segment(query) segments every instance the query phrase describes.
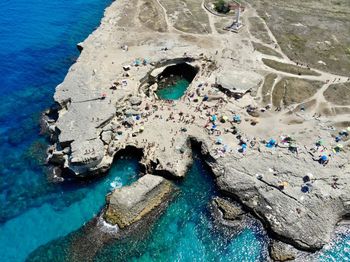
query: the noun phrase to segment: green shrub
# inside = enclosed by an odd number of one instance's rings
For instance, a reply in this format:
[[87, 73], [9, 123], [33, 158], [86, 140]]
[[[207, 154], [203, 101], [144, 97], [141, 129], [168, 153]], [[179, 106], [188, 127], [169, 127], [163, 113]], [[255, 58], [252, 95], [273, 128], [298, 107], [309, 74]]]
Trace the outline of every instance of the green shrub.
[[216, 0], [218, 1], [214, 3], [215, 10], [220, 13], [224, 13], [225, 14], [229, 12], [230, 10], [227, 3], [223, 0]]

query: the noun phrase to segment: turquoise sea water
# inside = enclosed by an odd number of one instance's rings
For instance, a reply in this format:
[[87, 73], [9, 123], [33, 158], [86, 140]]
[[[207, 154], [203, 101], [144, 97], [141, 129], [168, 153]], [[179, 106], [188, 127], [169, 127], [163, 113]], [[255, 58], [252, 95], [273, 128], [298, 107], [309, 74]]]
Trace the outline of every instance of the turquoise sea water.
[[39, 246], [59, 237], [63, 236], [79, 228], [99, 213], [105, 202], [105, 195], [114, 188], [129, 184], [137, 179], [138, 171], [138, 159], [118, 159], [107, 176], [90, 183], [72, 184], [62, 188], [62, 191], [56, 194], [57, 200], [50, 203], [44, 203], [39, 207], [30, 208], [23, 213], [8, 221], [4, 225], [0, 227], [0, 242], [7, 247], [0, 249], [0, 256], [3, 261], [20, 261], [26, 258], [28, 254]]
[[[105, 7], [110, 4], [111, 0], [19, 0], [15, 1], [3, 0], [0, 4], [1, 15], [0, 20], [0, 92], [0, 262], [24, 261], [28, 254], [40, 246], [57, 238], [62, 238], [69, 233], [76, 230], [93, 217], [104, 203], [104, 195], [111, 189], [111, 185], [126, 184], [134, 180], [137, 172], [136, 158], [123, 159], [116, 162], [114, 168], [108, 176], [89, 183], [69, 182], [62, 184], [55, 184], [48, 181], [43, 165], [47, 143], [39, 134], [39, 120], [40, 112], [51, 105], [55, 86], [62, 81], [69, 67], [76, 59], [78, 55], [75, 45], [86, 38], [89, 33], [98, 25]], [[181, 192], [154, 227], [153, 233], [139, 242], [128, 242], [124, 245], [117, 243], [112, 243], [101, 250], [96, 259], [104, 262], [112, 254], [117, 255], [121, 251], [126, 252], [125, 258], [147, 261], [154, 260], [175, 260], [188, 261], [211, 260], [220, 252], [224, 261], [256, 261], [264, 259], [264, 254], [258, 254], [264, 245], [263, 233], [254, 225], [231, 238], [226, 238], [220, 230], [214, 230], [207, 212], [207, 201], [215, 192], [205, 170], [198, 163], [190, 172], [190, 176], [179, 185]], [[349, 261], [349, 248], [350, 234], [345, 231], [321, 257], [322, 261]], [[168, 99], [178, 99], [187, 87], [184, 82], [174, 95], [171, 91]], [[56, 256], [55, 261], [64, 261], [65, 253], [61, 253], [62, 257]], [[49, 258], [44, 251], [42, 259]], [[194, 196], [196, 191], [205, 193]]]
[[[101, 262], [112, 261], [253, 261], [266, 261], [267, 247], [266, 235], [261, 226], [253, 221], [241, 230], [237, 230], [229, 227], [223, 227], [213, 222], [209, 207], [209, 203], [217, 193], [210, 173], [200, 158], [196, 158], [185, 179], [176, 183], [179, 193], [170, 204], [163, 215], [155, 223], [145, 237], [134, 237], [125, 241], [115, 241], [101, 248], [92, 260]], [[83, 232], [77, 232], [66, 237], [52, 242], [33, 253], [30, 257], [30, 261], [42, 262], [51, 260], [51, 257], [61, 257], [65, 262], [71, 259], [74, 248], [72, 243], [79, 242], [75, 238], [81, 236]], [[94, 242], [98, 242], [93, 239], [89, 239]]]
[[115, 243], [105, 247], [97, 256], [95, 260], [101, 262], [111, 261], [111, 257], [118, 257], [117, 261], [205, 261], [266, 261], [266, 237], [264, 232], [259, 225], [253, 224], [246, 227], [241, 231], [237, 232], [234, 229], [232, 233], [229, 228], [216, 226], [210, 214], [208, 203], [217, 193], [213, 184], [212, 178], [206, 167], [200, 159], [196, 157], [193, 165], [187, 174], [186, 179], [178, 184], [180, 193], [167, 209], [165, 213], [157, 222], [148, 237], [131, 243]]
[[157, 94], [159, 97], [160, 98], [166, 100], [176, 100], [182, 97], [184, 94], [190, 83], [185, 79], [181, 79], [177, 81], [175, 85], [170, 85], [164, 88], [157, 90]]

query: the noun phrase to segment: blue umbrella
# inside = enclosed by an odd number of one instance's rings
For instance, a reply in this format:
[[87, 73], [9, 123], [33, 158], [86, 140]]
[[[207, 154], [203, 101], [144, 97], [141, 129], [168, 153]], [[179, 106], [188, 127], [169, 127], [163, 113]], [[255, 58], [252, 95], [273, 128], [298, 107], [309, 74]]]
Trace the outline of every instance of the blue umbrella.
[[240, 115], [235, 115], [234, 117], [234, 121], [237, 122], [241, 121], [241, 119]]
[[217, 138], [216, 143], [217, 144], [222, 144], [223, 141], [222, 138]]

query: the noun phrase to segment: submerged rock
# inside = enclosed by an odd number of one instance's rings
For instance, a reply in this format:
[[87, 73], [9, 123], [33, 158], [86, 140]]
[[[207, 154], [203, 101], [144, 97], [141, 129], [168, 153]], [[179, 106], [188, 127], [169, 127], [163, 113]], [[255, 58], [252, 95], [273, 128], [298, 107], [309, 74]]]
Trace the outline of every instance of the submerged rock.
[[104, 216], [105, 220], [110, 224], [117, 225], [121, 228], [127, 227], [140, 220], [163, 203], [169, 199], [174, 189], [172, 183], [162, 177], [147, 174], [139, 179], [138, 181], [129, 186], [117, 189], [109, 196], [107, 209]]
[[295, 260], [297, 253], [295, 249], [291, 246], [282, 242], [278, 241], [272, 241], [270, 246], [270, 250], [269, 250], [271, 258], [274, 260], [272, 261], [288, 261]]
[[223, 219], [228, 220], [236, 220], [241, 219], [241, 216], [246, 213], [241, 209], [241, 207], [225, 199], [218, 197], [217, 197], [213, 199], [214, 203], [219, 209], [222, 213], [223, 215]]

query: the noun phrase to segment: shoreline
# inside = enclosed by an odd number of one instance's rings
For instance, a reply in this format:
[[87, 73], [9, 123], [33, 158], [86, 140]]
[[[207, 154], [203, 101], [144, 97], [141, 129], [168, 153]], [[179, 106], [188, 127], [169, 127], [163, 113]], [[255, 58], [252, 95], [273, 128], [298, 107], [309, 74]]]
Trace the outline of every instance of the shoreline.
[[[254, 52], [247, 42], [250, 38], [245, 27], [241, 36], [228, 33], [212, 37], [179, 32], [166, 23], [168, 31], [162, 32], [137, 24], [136, 18], [122, 26], [125, 13], [129, 5], [119, 1], [111, 4], [106, 10], [100, 26], [80, 45], [82, 49], [80, 57], [69, 71], [63, 83], [56, 88], [55, 101], [61, 105], [57, 122], [48, 123], [58, 141], [51, 149], [51, 163], [55, 162], [79, 175], [107, 171], [120, 150], [129, 146], [143, 150], [142, 163], [147, 171], [166, 173], [175, 178], [184, 177], [190, 163], [191, 150], [187, 140], [192, 138], [202, 141], [210, 159], [209, 163], [218, 180], [218, 187], [236, 198], [269, 226], [271, 231], [303, 250], [316, 251], [329, 241], [330, 234], [341, 217], [350, 213], [350, 204], [347, 208], [346, 187], [349, 179], [342, 175], [337, 181], [342, 192], [332, 192], [332, 176], [342, 166], [344, 176], [349, 172], [348, 156], [342, 154], [333, 156], [327, 167], [322, 167], [308, 156], [313, 143], [309, 139], [321, 137], [332, 146], [332, 134], [321, 127], [330, 123], [330, 119], [310, 117], [315, 112], [308, 112], [303, 116], [288, 108], [276, 113], [267, 111], [259, 112], [259, 103], [248, 93], [260, 89], [267, 71], [277, 73], [281, 79], [292, 74], [269, 69], [258, 60], [266, 56]], [[155, 74], [160, 69], [152, 65], [162, 61], [171, 61], [178, 57], [193, 58], [192, 63], [185, 63], [199, 70], [182, 99], [171, 103], [159, 100], [154, 96], [155, 84], [143, 81], [147, 75]], [[270, 137], [280, 136], [285, 133], [294, 133], [293, 138], [300, 144], [297, 156], [279, 146], [274, 152], [264, 147]], [[310, 170], [320, 178], [313, 181], [314, 192], [304, 196], [306, 203], [298, 199], [303, 178]], [[238, 124], [231, 120], [217, 121], [221, 135], [215, 136], [216, 131], [203, 127], [214, 114], [219, 118], [228, 115], [241, 115], [242, 123]], [[229, 41], [241, 49], [243, 54], [237, 54], [236, 64], [220, 50], [219, 56], [217, 49], [227, 50]], [[324, 80], [330, 78], [330, 74], [322, 72], [320, 76], [292, 76], [299, 79], [323, 81], [323, 90], [329, 86]], [[324, 229], [312, 224], [312, 230], [304, 235], [305, 226], [316, 221], [324, 221], [328, 224]], [[135, 66], [136, 57], [153, 57], [146, 65]], [[248, 145], [248, 153], [240, 154], [237, 149], [242, 141]], [[288, 124], [298, 120], [311, 134], [302, 133], [299, 125]], [[223, 94], [225, 89], [242, 97], [238, 100]], [[208, 94], [209, 102], [194, 102], [192, 95], [199, 100]], [[270, 168], [273, 172], [264, 174], [264, 181], [255, 177], [258, 172], [269, 172]], [[216, 144], [220, 137], [230, 150], [222, 150], [222, 143]], [[278, 189], [280, 183], [288, 180], [288, 185], [283, 189]], [[226, 78], [233, 69], [239, 77]], [[330, 203], [322, 211], [316, 209], [324, 203]], [[133, 31], [137, 36], [135, 41], [126, 30]], [[249, 18], [254, 11], [250, 6], [246, 14]], [[295, 208], [291, 214], [283, 205]], [[231, 129], [239, 129], [240, 139]], [[266, 161], [272, 161], [273, 167], [265, 166]], [[276, 125], [276, 130], [270, 130], [269, 125]], [[122, 68], [126, 65], [131, 65], [129, 71]], [[158, 16], [168, 21], [158, 10]], [[293, 217], [285, 223], [287, 214]], [[141, 115], [141, 120], [134, 120], [137, 115]], [[292, 175], [294, 169], [299, 171], [297, 175]], [[347, 82], [346, 78], [340, 76], [342, 82]], [[340, 210], [336, 212], [332, 206], [337, 206]], [[229, 83], [235, 82], [239, 83], [232, 87]], [[313, 214], [311, 218], [307, 217], [308, 212]], [[259, 123], [251, 125], [257, 118]], [[335, 213], [333, 217], [329, 217], [330, 212]], [[247, 108], [257, 108], [248, 112]], [[339, 121], [346, 118], [340, 115]], [[52, 155], [58, 158], [53, 162]], [[296, 220], [299, 225], [292, 225]], [[334, 194], [330, 199], [328, 194]]]

